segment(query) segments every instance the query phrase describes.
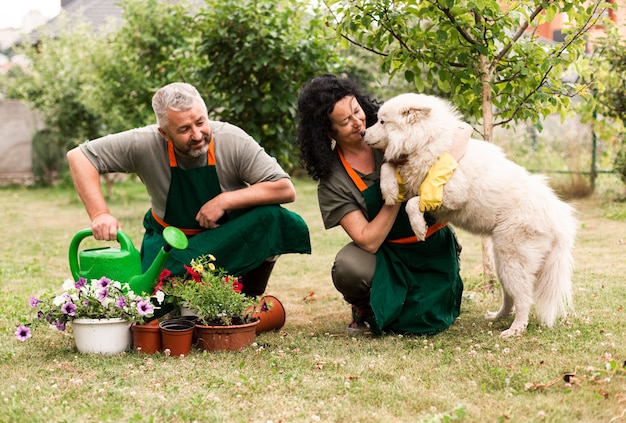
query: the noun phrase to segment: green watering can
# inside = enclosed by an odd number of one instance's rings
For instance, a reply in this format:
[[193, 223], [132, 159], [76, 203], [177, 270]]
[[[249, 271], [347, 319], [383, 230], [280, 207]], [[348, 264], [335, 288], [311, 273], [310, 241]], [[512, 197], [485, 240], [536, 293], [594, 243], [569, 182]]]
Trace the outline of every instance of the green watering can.
[[72, 239], [69, 250], [69, 263], [71, 272], [75, 281], [82, 277], [88, 279], [98, 279], [104, 276], [112, 280], [129, 284], [132, 291], [139, 294], [144, 293], [151, 294], [154, 287], [169, 255], [172, 248], [182, 250], [188, 247], [188, 240], [184, 233], [177, 228], [170, 226], [163, 229], [163, 237], [166, 243], [161, 249], [151, 265], [143, 275], [140, 253], [134, 246], [128, 235], [119, 229], [117, 233], [117, 240], [120, 244], [120, 248], [112, 247], [105, 247], [89, 249], [85, 249], [79, 252], [78, 247], [82, 240], [94, 234], [90, 228], [79, 231]]

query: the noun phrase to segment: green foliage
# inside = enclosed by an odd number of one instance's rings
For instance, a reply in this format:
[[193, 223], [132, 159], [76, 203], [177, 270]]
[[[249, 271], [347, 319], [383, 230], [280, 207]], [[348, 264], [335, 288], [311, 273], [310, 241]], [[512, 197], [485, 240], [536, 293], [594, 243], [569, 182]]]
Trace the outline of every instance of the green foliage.
[[166, 296], [166, 302], [170, 302], [179, 307], [186, 307], [192, 310], [198, 317], [201, 323], [205, 325], [228, 325], [249, 323], [257, 303], [256, 298], [247, 296], [241, 293], [241, 285], [236, 277], [228, 274], [224, 269], [216, 268], [213, 262], [216, 258], [211, 255], [203, 255], [191, 261], [190, 265], [187, 269], [187, 274], [183, 276], [168, 276], [166, 270], [161, 287]]
[[320, 73], [331, 71], [340, 60], [334, 53], [336, 40], [325, 35], [325, 28], [322, 21], [316, 17], [315, 11], [308, 13], [307, 6], [309, 2], [297, 0], [235, 0], [227, 2], [213, 1], [207, 3], [207, 7], [196, 16], [196, 29], [201, 35], [197, 55], [200, 59], [194, 68], [192, 77], [202, 92], [206, 93], [207, 106], [218, 119], [228, 121], [241, 127], [260, 143], [290, 171], [297, 163], [294, 143], [297, 94], [301, 85]]
[[59, 173], [65, 168], [65, 153], [67, 150], [65, 139], [58, 131], [53, 131], [45, 129], [36, 133], [32, 141], [32, 167], [36, 180], [44, 186], [50, 186], [55, 182]]
[[611, 28], [604, 37], [596, 39], [597, 47], [594, 49], [593, 58], [590, 62], [593, 78], [589, 82], [594, 84], [598, 108], [598, 112], [609, 117], [618, 119], [623, 122], [626, 122], [626, 80], [624, 76], [626, 73], [626, 41], [621, 37], [617, 28]]
[[191, 7], [189, 1], [177, 2], [163, 2], [155, 0], [121, 0], [120, 5], [123, 9], [124, 23], [118, 30], [109, 33], [106, 40], [106, 49], [91, 52], [97, 71], [90, 85], [84, 87], [87, 95], [84, 96], [86, 106], [104, 120], [101, 135], [121, 131], [154, 123], [155, 119], [151, 106], [152, 95], [161, 87], [167, 83], [189, 79], [184, 56], [189, 55], [192, 45], [190, 41], [193, 30], [193, 17], [190, 13]]
[[86, 105], [84, 87], [92, 83], [96, 70], [93, 66], [93, 54], [103, 49], [102, 40], [96, 37], [88, 26], [80, 24], [74, 24], [70, 30], [63, 19], [60, 19], [60, 33], [56, 36], [40, 33], [40, 39], [36, 45], [24, 42], [17, 51], [27, 56], [31, 62], [31, 70], [12, 73], [4, 83], [8, 98], [16, 98], [24, 100], [40, 113], [48, 129], [65, 137], [67, 141], [78, 141], [98, 136], [102, 120], [100, 115], [91, 111]]
[[[539, 117], [567, 111], [573, 94], [585, 94], [585, 87], [565, 80], [564, 75], [583, 54], [585, 47], [584, 35], [593, 24], [604, 23], [602, 11], [611, 6], [601, 0], [590, 2], [567, 1], [563, 2], [503, 1], [490, 0], [402, 2], [383, 0], [376, 1], [360, 0], [347, 3], [339, 0], [328, 0], [328, 4], [336, 20], [338, 33], [355, 43], [381, 55], [380, 70], [392, 76], [400, 74], [413, 83], [419, 92], [432, 85], [452, 100], [466, 116], [483, 120], [485, 138], [491, 140], [493, 126], [507, 126], [510, 122], [529, 119], [537, 122]], [[564, 29], [565, 39], [563, 43], [545, 43], [533, 28], [553, 18], [556, 13], [566, 13], [571, 26]]]
[[585, 108], [581, 108], [581, 113], [594, 124], [594, 130], [599, 134], [601, 139], [605, 139], [615, 152], [613, 160], [613, 167], [626, 185], [626, 129], [623, 124], [626, 120], [626, 81], [624, 77], [626, 70], [626, 43], [621, 37], [617, 28], [610, 28], [606, 35], [595, 40], [596, 45], [592, 56], [588, 64], [590, 74], [586, 82], [593, 86], [593, 92], [596, 101]]
[[162, 2], [155, 0], [122, 0], [123, 20], [120, 25], [103, 28], [98, 33], [88, 26], [59, 20], [61, 31], [53, 36], [43, 35], [37, 46], [25, 41], [20, 51], [32, 62], [32, 68], [23, 72], [15, 71], [0, 77], [0, 88], [7, 97], [26, 100], [41, 114], [48, 128], [65, 137], [67, 147], [107, 134], [154, 123], [150, 100], [157, 89], [170, 82], [183, 81], [196, 85], [206, 101], [212, 117], [239, 125], [251, 135], [289, 171], [298, 163], [293, 144], [295, 136], [295, 105], [299, 87], [317, 74], [336, 70], [338, 62], [336, 41], [305, 0], [207, 1]]

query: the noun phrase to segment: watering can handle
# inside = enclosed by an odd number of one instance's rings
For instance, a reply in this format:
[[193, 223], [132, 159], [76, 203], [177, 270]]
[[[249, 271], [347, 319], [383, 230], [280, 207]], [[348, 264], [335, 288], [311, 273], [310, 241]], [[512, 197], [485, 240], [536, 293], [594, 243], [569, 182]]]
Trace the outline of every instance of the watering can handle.
[[[83, 239], [89, 236], [93, 236], [93, 232], [91, 228], [88, 228], [81, 230], [75, 234], [70, 244], [69, 253], [69, 260], [70, 270], [75, 281], [78, 280], [80, 276], [80, 272], [78, 258], [78, 248]], [[135, 249], [131, 239], [127, 234], [120, 229], [117, 230], [117, 240], [120, 244], [120, 251], [131, 251]]]

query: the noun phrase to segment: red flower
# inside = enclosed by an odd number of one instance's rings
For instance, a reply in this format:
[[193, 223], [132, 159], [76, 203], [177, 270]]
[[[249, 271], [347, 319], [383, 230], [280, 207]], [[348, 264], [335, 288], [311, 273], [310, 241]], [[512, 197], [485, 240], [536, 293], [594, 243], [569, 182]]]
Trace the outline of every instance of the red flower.
[[233, 289], [235, 291], [241, 293], [243, 288], [243, 284], [241, 282], [239, 278], [235, 278], [232, 283]]
[[160, 274], [158, 280], [161, 285], [164, 281], [165, 280], [171, 276], [171, 272], [168, 269], [164, 268]]
[[188, 275], [191, 276], [192, 279], [197, 282], [201, 282], [202, 278], [201, 275], [192, 268], [190, 266], [184, 265], [184, 267], [186, 270]]

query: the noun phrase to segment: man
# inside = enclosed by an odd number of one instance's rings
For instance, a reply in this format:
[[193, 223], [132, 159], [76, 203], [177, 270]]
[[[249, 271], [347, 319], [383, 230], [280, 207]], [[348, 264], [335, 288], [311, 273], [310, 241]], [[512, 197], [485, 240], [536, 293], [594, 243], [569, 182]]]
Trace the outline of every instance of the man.
[[173, 274], [184, 274], [184, 264], [203, 253], [216, 256], [216, 266], [225, 268], [232, 275], [242, 275], [243, 292], [249, 295], [260, 295], [264, 292], [276, 258], [283, 253], [311, 253], [308, 228], [301, 217], [278, 205], [295, 201], [295, 190], [288, 175], [264, 149], [240, 128], [224, 122], [209, 121], [206, 105], [195, 87], [185, 83], [172, 83], [158, 90], [151, 102], [158, 124], [110, 135], [84, 143], [68, 152], [67, 156], [74, 185], [89, 215], [94, 238], [100, 240], [115, 240], [120, 223], [110, 212], [101, 190], [99, 175], [112, 172], [136, 173], [144, 183], [151, 200], [151, 208], [144, 217], [145, 232], [141, 249], [143, 269], [147, 269], [164, 243], [161, 233], [164, 227], [172, 225], [181, 229], [190, 239], [186, 250], [173, 250], [165, 266]]

